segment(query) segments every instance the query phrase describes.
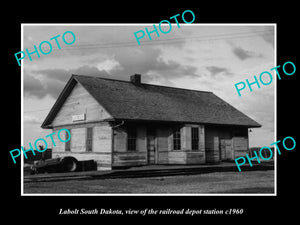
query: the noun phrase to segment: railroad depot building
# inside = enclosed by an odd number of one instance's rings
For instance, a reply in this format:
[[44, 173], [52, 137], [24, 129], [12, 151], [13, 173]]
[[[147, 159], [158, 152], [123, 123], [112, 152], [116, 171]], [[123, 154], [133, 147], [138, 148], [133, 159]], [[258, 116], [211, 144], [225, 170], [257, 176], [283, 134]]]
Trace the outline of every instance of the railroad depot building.
[[196, 164], [215, 163], [225, 160], [232, 160], [249, 152], [248, 129], [262, 126], [211, 92], [199, 91], [147, 84], [141, 83], [141, 75], [135, 74], [130, 77], [130, 81], [125, 81], [81, 75], [72, 75], [52, 108], [42, 124], [42, 128], [51, 129], [56, 132], [62, 128], [67, 128], [71, 133], [71, 140], [65, 143], [54, 139], [56, 144], [52, 149], [52, 157], [72, 156], [79, 160], [96, 160], [98, 170], [115, 168], [125, 166], [130, 166], [156, 164]]

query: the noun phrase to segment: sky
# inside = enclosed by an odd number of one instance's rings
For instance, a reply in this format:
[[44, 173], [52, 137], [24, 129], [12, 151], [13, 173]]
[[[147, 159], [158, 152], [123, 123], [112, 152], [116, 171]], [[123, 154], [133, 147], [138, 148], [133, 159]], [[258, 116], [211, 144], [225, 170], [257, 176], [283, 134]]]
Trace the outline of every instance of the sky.
[[[148, 38], [147, 33], [138, 46], [134, 33], [141, 30], [145, 31], [146, 26], [149, 31], [153, 31], [153, 24], [55, 24], [22, 24], [22, 52], [26, 49], [30, 52], [34, 52], [34, 44], [38, 49], [40, 42], [49, 41], [52, 45], [52, 51], [46, 55], [41, 54], [39, 59], [36, 53], [31, 55], [32, 61], [26, 56], [22, 61], [23, 96], [23, 146], [27, 147], [29, 142], [33, 143], [37, 139], [52, 133], [51, 129], [44, 129], [40, 127], [60, 93], [72, 74], [96, 76], [124, 80], [129, 80], [130, 75], [137, 73], [142, 75], [142, 82], [152, 84], [212, 92], [262, 125], [262, 128], [253, 128], [249, 135], [249, 147], [256, 147], [268, 146], [275, 141], [274, 134], [274, 104], [276, 79], [269, 85], [261, 85], [260, 90], [254, 84], [252, 93], [247, 88], [238, 95], [234, 85], [247, 79], [254, 82], [254, 75], [259, 76], [262, 71], [269, 71], [275, 79], [275, 72], [269, 70], [275, 66], [275, 29], [273, 24], [226, 24], [181, 24], [179, 29], [175, 23], [169, 33], [151, 33], [152, 41]], [[74, 44], [68, 45], [63, 42], [62, 37], [67, 30], [73, 32], [76, 38]], [[67, 42], [72, 42], [73, 36], [68, 32], [64, 37]], [[46, 44], [42, 44], [42, 50], [48, 53], [50, 47]], [[57, 35], [61, 50], [57, 46], [55, 40], [49, 40]], [[162, 29], [167, 31], [170, 27], [162, 25]], [[267, 84], [269, 77], [262, 77]]]

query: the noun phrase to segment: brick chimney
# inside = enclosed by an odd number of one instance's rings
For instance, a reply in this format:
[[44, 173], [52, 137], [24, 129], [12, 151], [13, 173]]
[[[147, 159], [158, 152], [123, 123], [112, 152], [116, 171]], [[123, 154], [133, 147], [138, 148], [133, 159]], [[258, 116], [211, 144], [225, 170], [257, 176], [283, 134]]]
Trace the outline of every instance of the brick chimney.
[[130, 80], [133, 84], [137, 85], [141, 84], [141, 74], [135, 74], [130, 76]]

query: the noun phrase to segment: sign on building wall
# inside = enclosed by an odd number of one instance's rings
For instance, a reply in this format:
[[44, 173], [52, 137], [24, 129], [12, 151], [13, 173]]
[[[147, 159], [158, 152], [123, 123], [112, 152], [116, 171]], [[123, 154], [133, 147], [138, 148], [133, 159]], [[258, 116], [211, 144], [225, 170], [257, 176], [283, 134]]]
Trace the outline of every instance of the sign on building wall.
[[75, 115], [72, 115], [72, 122], [79, 121], [81, 121], [85, 120], [85, 113], [81, 114]]

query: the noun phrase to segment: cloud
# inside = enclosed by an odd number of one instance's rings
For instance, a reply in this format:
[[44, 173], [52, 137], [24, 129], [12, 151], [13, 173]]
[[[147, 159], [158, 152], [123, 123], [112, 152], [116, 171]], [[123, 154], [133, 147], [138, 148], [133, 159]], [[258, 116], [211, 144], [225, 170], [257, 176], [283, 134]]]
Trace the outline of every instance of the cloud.
[[97, 66], [98, 70], [104, 70], [109, 72], [109, 71], [120, 67], [120, 65], [116, 60], [112, 59], [107, 59], [99, 63], [97, 63], [96, 68]]
[[[25, 62], [27, 67], [34, 64], [36, 67], [31, 66], [28, 70], [24, 72], [24, 90], [26, 95], [33, 96], [40, 99], [48, 95], [56, 99], [57, 97], [72, 74], [86, 75], [123, 80], [129, 80], [129, 76], [136, 73], [142, 74], [142, 82], [157, 81], [164, 81], [178, 78], [189, 77], [199, 77], [196, 66], [190, 65], [190, 62], [183, 63], [181, 59], [165, 58], [162, 53], [164, 49], [172, 47], [176, 49], [182, 47], [185, 42], [184, 38], [180, 43], [168, 43], [167, 47], [162, 44], [155, 44], [154, 40], [148, 42], [153, 45], [144, 45], [138, 46], [134, 38], [133, 33], [138, 30], [145, 29], [145, 25], [139, 26], [79, 26], [75, 26], [71, 29], [76, 35], [76, 42], [71, 46], [64, 46], [63, 50], [57, 50], [48, 55], [41, 61]], [[42, 40], [47, 40], [57, 34], [61, 34], [71, 27], [66, 26], [56, 26], [42, 27], [26, 26], [25, 33], [25, 41], [28, 46], [32, 46], [32, 42], [38, 43]], [[174, 29], [172, 33], [181, 35], [183, 28], [179, 29]], [[169, 36], [163, 35], [157, 40], [163, 40]], [[127, 43], [130, 47], [125, 47]]]
[[[76, 69], [72, 69], [68, 70], [64, 69], [47, 69], [27, 71], [24, 72], [24, 91], [25, 95], [29, 96], [33, 96], [38, 98], [42, 98], [49, 95], [55, 99], [57, 98], [59, 94], [62, 90], [67, 82], [70, 78], [72, 74], [85, 75], [96, 76], [107, 77], [105, 78], [112, 77], [104, 70], [100, 71], [98, 68], [90, 66], [83, 66]], [[35, 78], [39, 77], [40, 79]]]
[[269, 43], [272, 47], [273, 48], [274, 48], [274, 44], [275, 40], [274, 35], [274, 27], [273, 25], [271, 26], [265, 26], [261, 27], [261, 28], [263, 32], [256, 33], [266, 42]]
[[23, 118], [25, 123], [37, 124], [41, 124], [43, 120], [34, 116], [30, 115], [24, 115], [24, 116]]
[[47, 79], [42, 82], [37, 80], [37, 79], [30, 75], [26, 75], [24, 79], [24, 90], [25, 96], [29, 96], [39, 98], [39, 99], [43, 98], [47, 95], [49, 95], [53, 97], [53, 98], [57, 98], [57, 97], [62, 90], [65, 84], [65, 83], [59, 80], [55, 79]]
[[[98, 64], [95, 66], [89, 66], [85, 65], [75, 69], [49, 69], [35, 70], [24, 74], [24, 92], [28, 95], [34, 96], [38, 98], [42, 98], [48, 95], [56, 99], [71, 76], [73, 74], [92, 76], [96, 76], [121, 80], [129, 80], [129, 76], [135, 73], [140, 73], [144, 82], [156, 80], [160, 76], [164, 78], [163, 80], [187, 76], [193, 77], [198, 76], [196, 73], [196, 67], [188, 65], [184, 65], [172, 60], [165, 61], [159, 57], [159, 51], [152, 51], [150, 55], [146, 54], [143, 52], [131, 58], [124, 55], [117, 57], [115, 63], [116, 67], [110, 67], [108, 72], [106, 71], [107, 67], [102, 67]], [[101, 71], [100, 68], [106, 68]], [[40, 79], [35, 78], [37, 75]]]
[[43, 98], [46, 94], [46, 93], [42, 84], [41, 81], [32, 76], [28, 74], [29, 75], [24, 76], [24, 92], [25, 96], [35, 96], [39, 98]]
[[224, 67], [211, 66], [207, 66], [206, 68], [211, 74], [211, 76], [215, 77], [216, 75], [221, 73], [228, 76], [234, 75], [230, 72], [230, 70]]
[[145, 47], [141, 49], [134, 49], [131, 51], [120, 51], [115, 57], [116, 62], [120, 65], [115, 69], [110, 70], [111, 74], [118, 76], [122, 75], [128, 76], [135, 73], [139, 73], [144, 75], [145, 80], [150, 79], [151, 81], [151, 74], [155, 73], [160, 75], [166, 78], [170, 78], [170, 79], [179, 77], [192, 76], [197, 77], [198, 75], [196, 74], [197, 68], [193, 66], [189, 65], [184, 65], [174, 60], [165, 60], [162, 56], [162, 50], [158, 48], [149, 47]]
[[266, 34], [262, 34], [261, 36], [264, 40], [265, 41], [268, 43], [274, 48], [274, 33], [264, 33]]
[[[171, 79], [190, 77], [200, 77], [197, 73], [197, 67], [190, 65], [180, 63], [172, 59], [167, 60], [163, 58], [161, 49], [152, 47], [146, 47], [139, 49], [132, 49], [130, 50], [120, 49], [117, 54], [101, 61], [93, 61], [93, 63], [89, 65], [86, 64], [74, 69], [55, 68], [39, 69], [33, 68], [24, 72], [24, 79], [26, 80], [24, 89], [27, 94], [41, 98], [49, 94], [55, 100], [72, 74], [95, 76], [123, 80], [129, 80], [129, 76], [136, 73], [142, 74], [142, 78], [143, 82]], [[163, 79], [159, 79], [160, 76]]]
[[236, 48], [232, 48], [234, 49], [232, 50], [235, 55], [241, 60], [246, 60], [244, 59], [250, 58], [254, 56], [253, 52], [248, 51], [243, 49], [240, 47], [234, 47]]
[[249, 58], [256, 58], [254, 57], [260, 58], [264, 56], [260, 53], [257, 53], [253, 51], [243, 49], [242, 47], [238, 46], [236, 46], [233, 42], [229, 41], [226, 42], [231, 46], [231, 49], [233, 53], [237, 58], [241, 60], [245, 60]]

